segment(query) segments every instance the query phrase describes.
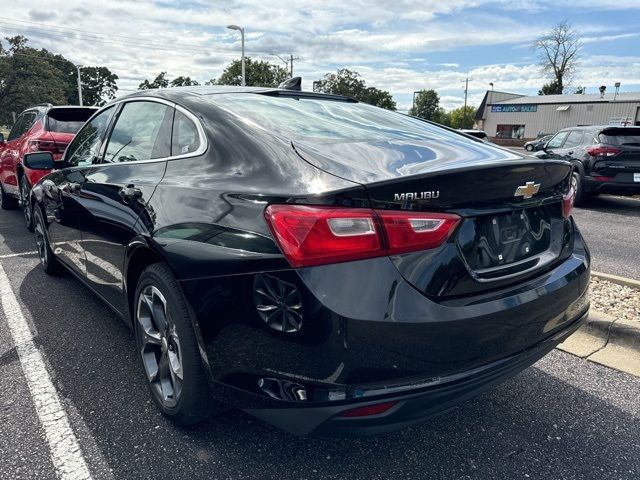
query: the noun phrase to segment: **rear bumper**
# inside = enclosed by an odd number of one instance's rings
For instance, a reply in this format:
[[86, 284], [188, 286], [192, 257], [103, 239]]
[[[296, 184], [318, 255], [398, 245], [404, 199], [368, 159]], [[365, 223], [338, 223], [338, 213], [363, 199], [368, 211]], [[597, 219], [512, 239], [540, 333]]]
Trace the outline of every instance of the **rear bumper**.
[[634, 195], [640, 195], [640, 182], [625, 182], [609, 181], [605, 182], [597, 181], [590, 177], [584, 177], [583, 182], [583, 190], [588, 193], [597, 194], [612, 194], [629, 196]]
[[[274, 271], [269, 274], [297, 285], [303, 298], [305, 328], [299, 333], [285, 334], [271, 330], [254, 312], [252, 295], [253, 275], [238, 275], [183, 281], [181, 285], [196, 315], [203, 359], [211, 372], [213, 394], [226, 403], [298, 435], [322, 434], [333, 435], [376, 434], [419, 422], [477, 394], [531, 365], [577, 328], [588, 311], [589, 252], [576, 228], [572, 254], [554, 268], [526, 281], [474, 296], [436, 301], [422, 293], [406, 281], [388, 257], [288, 271]], [[351, 419], [335, 418], [344, 410], [391, 400], [398, 402], [392, 409], [375, 417]]]
[[[364, 436], [382, 434], [422, 422], [447, 410], [460, 403], [473, 397], [519, 373], [540, 359], [575, 331], [588, 318], [588, 313], [584, 313], [561, 331], [520, 353], [462, 373], [434, 379], [413, 387], [409, 393], [384, 395], [377, 397], [374, 401], [354, 402], [343, 404], [309, 408], [247, 409], [247, 412], [265, 421], [285, 430], [298, 435], [323, 436]], [[340, 417], [341, 413], [357, 406], [375, 405], [384, 402], [398, 402], [383, 414], [356, 418]]]

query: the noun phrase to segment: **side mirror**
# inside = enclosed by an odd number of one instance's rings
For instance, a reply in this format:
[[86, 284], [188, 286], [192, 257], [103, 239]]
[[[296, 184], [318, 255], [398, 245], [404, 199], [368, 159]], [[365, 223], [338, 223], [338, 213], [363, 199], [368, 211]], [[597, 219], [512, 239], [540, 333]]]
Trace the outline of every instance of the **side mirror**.
[[28, 168], [34, 170], [51, 170], [55, 168], [57, 162], [54, 162], [53, 155], [49, 152], [36, 152], [34, 153], [29, 153], [24, 155], [23, 160], [23, 164]]

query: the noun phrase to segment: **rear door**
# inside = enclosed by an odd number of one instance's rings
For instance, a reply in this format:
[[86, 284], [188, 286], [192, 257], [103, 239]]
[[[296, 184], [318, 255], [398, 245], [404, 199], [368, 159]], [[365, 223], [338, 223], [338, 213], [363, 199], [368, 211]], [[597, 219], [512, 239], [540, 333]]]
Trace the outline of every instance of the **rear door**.
[[110, 133], [101, 162], [87, 172], [80, 191], [80, 200], [84, 210], [90, 213], [90, 222], [83, 228], [83, 245], [87, 263], [87, 278], [98, 293], [123, 315], [127, 312], [127, 300], [123, 292], [124, 286], [123, 269], [126, 246], [139, 234], [136, 224], [141, 215], [150, 216], [155, 215], [148, 202], [162, 178], [166, 167], [166, 160], [171, 154], [171, 136], [174, 111], [173, 105], [165, 102], [136, 100], [124, 103]]

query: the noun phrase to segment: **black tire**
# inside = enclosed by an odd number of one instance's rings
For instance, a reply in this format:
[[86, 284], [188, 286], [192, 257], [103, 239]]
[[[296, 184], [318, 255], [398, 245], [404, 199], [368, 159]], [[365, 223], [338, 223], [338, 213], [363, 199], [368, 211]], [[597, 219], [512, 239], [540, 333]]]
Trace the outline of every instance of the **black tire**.
[[5, 210], [9, 210], [14, 209], [18, 207], [18, 201], [16, 198], [5, 193], [2, 185], [0, 182], [0, 208]]
[[534, 149], [532, 145], [525, 145], [525, 150], [529, 151], [533, 151], [533, 149]]
[[48, 233], [46, 227], [43, 214], [40, 208], [36, 205], [33, 210], [34, 229], [36, 240], [36, 245], [39, 258], [42, 266], [45, 272], [50, 275], [58, 275], [62, 273], [63, 269], [61, 265], [51, 249], [48, 237]]
[[573, 186], [575, 190], [575, 194], [574, 205], [580, 207], [578, 206], [583, 206], [589, 197], [583, 190], [582, 183], [582, 177], [579, 171], [574, 171], [572, 179]]
[[20, 201], [21, 207], [23, 211], [23, 215], [25, 220], [25, 225], [28, 230], [32, 232], [34, 231], [33, 218], [33, 212], [30, 201], [30, 195], [31, 189], [28, 183], [27, 177], [23, 175], [20, 180]]
[[152, 397], [158, 408], [174, 423], [180, 426], [189, 426], [203, 421], [227, 409], [213, 398], [209, 386], [209, 381], [199, 352], [199, 348], [189, 309], [178, 284], [167, 266], [161, 262], [147, 267], [140, 276], [137, 286], [133, 311], [136, 347]]

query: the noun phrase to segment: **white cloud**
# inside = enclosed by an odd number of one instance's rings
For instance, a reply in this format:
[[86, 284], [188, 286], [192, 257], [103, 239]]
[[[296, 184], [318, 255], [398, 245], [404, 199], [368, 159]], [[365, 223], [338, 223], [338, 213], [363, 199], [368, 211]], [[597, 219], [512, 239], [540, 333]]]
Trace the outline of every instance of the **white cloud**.
[[[13, 5], [8, 16], [0, 19], [0, 36], [26, 34], [34, 46], [61, 53], [75, 62], [88, 65], [105, 65], [119, 75], [121, 90], [134, 90], [142, 80], [167, 70], [169, 76], [188, 75], [201, 81], [218, 76], [226, 63], [240, 55], [239, 33], [225, 29], [228, 24], [239, 23], [246, 28], [247, 55], [280, 63], [271, 53], [284, 54], [293, 53], [301, 58], [295, 63], [296, 73], [303, 75], [305, 88], [311, 88], [311, 81], [342, 66], [358, 70], [369, 84], [390, 91], [402, 105], [407, 105], [414, 90], [430, 87], [442, 92], [443, 104], [452, 108], [463, 102], [461, 81], [470, 70], [469, 102], [479, 102], [490, 81], [500, 90], [530, 91], [539, 88], [544, 82], [529, 50], [522, 49], [518, 60], [502, 64], [481, 64], [486, 59], [480, 58], [470, 67], [457, 60], [431, 64], [435, 52], [455, 52], [470, 48], [500, 46], [510, 50], [519, 45], [529, 47], [534, 38], [549, 28], [556, 18], [552, 16], [543, 24], [532, 21], [520, 11], [542, 11], [555, 9], [557, 0], [450, 0], [446, 1], [398, 0], [391, 6], [384, 0], [299, 0], [292, 6], [280, 0], [230, 0], [215, 3], [202, 0], [179, 2], [144, 0], [120, 0], [112, 3], [96, 0], [84, 0], [81, 4], [67, 0], [30, 0], [28, 6]], [[594, 86], [614, 78], [626, 85], [639, 85], [640, 63], [635, 57], [587, 57], [583, 61], [576, 83]], [[618, 25], [601, 25], [594, 14], [592, 22], [577, 25], [585, 36], [585, 44], [633, 40], [639, 33], [620, 31]], [[593, 9], [640, 8], [640, 0], [570, 0], [565, 2], [583, 10]], [[499, 18], [485, 11], [498, 6], [506, 11]]]

